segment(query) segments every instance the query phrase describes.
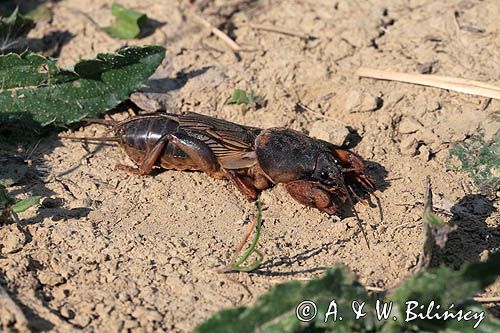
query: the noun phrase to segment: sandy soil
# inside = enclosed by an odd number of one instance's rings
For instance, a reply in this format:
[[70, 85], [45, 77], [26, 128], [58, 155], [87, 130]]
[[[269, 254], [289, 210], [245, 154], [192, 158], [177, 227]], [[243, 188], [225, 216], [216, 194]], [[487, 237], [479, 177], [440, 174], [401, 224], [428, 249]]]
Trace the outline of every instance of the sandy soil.
[[[285, 126], [342, 143], [348, 133], [357, 145], [352, 149], [368, 160], [377, 183], [383, 218], [378, 209], [357, 204], [371, 243], [369, 251], [352, 217], [341, 221], [295, 203], [280, 186], [264, 193], [264, 226], [259, 246], [266, 259], [257, 272], [219, 275], [217, 269], [227, 264], [256, 208], [242, 197], [228, 181], [216, 181], [201, 173], [166, 171], [144, 178], [113, 170], [117, 162], [131, 163], [118, 147], [57, 140], [53, 137], [42, 140], [31, 156], [32, 170], [22, 184], [11, 189], [16, 193], [43, 195], [44, 204], [23, 214], [28, 239], [13, 225], [0, 227], [0, 284], [23, 309], [33, 330], [67, 331], [77, 329], [114, 332], [126, 328], [138, 333], [157, 329], [185, 333], [222, 308], [250, 304], [276, 283], [292, 279], [310, 279], [336, 263], [347, 264], [365, 284], [389, 289], [409, 275], [416, 264], [421, 242], [421, 217], [425, 176], [431, 176], [437, 206], [452, 208], [447, 218], [458, 227], [445, 247], [446, 262], [456, 268], [465, 260], [479, 260], [500, 247], [498, 202], [481, 197], [467, 174], [447, 170], [445, 163], [450, 145], [482, 130], [490, 137], [498, 128], [491, 115], [500, 110], [500, 100], [485, 104], [484, 98], [407, 84], [360, 79], [354, 74], [359, 65], [408, 72], [425, 71], [500, 84], [500, 5], [498, 1], [272, 1], [257, 1], [232, 13], [224, 9], [217, 15], [210, 15], [222, 0], [205, 8], [204, 15], [215, 24], [219, 24], [245, 49], [238, 60], [226, 45], [196, 22], [184, 3], [122, 0], [122, 4], [146, 13], [160, 24], [151, 35], [128, 44], [157, 44], [167, 46], [167, 58], [146, 87], [132, 98], [150, 112], [160, 107], [194, 111], [257, 127]], [[53, 16], [39, 23], [30, 35], [45, 52], [59, 58], [60, 65], [68, 65], [81, 58], [112, 51], [124, 44], [97, 29], [111, 23], [110, 0], [62, 1], [52, 6]], [[255, 111], [223, 104], [235, 88], [252, 90], [265, 98], [266, 106]], [[310, 40], [252, 29], [248, 23], [279, 25], [318, 38]], [[92, 125], [76, 130], [76, 136], [105, 136], [102, 126]], [[499, 283], [485, 291], [487, 296], [500, 296]], [[17, 149], [25, 156], [33, 146]]]

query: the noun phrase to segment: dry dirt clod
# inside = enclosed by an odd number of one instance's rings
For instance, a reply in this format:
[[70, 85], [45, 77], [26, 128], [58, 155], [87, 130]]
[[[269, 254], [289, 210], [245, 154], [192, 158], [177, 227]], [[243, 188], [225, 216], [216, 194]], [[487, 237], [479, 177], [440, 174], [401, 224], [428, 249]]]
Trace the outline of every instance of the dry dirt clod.
[[431, 157], [432, 152], [428, 146], [426, 145], [423, 145], [418, 148], [419, 153], [419, 158], [425, 162], [429, 161]]
[[28, 325], [28, 321], [22, 311], [19, 307], [11, 298], [7, 292], [0, 286], [0, 331], [4, 331], [9, 332], [12, 327], [17, 331], [23, 333], [30, 332]]
[[67, 205], [69, 209], [88, 208], [92, 206], [92, 200], [89, 198], [85, 198], [83, 199], [79, 199], [71, 200]]
[[409, 136], [402, 139], [399, 148], [400, 146], [400, 150], [404, 155], [411, 156], [415, 156], [418, 143], [414, 136]]
[[349, 130], [345, 126], [339, 125], [339, 123], [332, 121], [328, 121], [320, 120], [312, 124], [309, 134], [314, 137], [323, 140], [330, 142], [338, 146], [342, 145], [349, 134]]
[[41, 284], [49, 286], [55, 286], [61, 284], [65, 282], [65, 279], [59, 274], [50, 270], [46, 269], [47, 270], [43, 270], [38, 273], [38, 278]]
[[46, 208], [54, 208], [62, 206], [64, 204], [64, 200], [61, 198], [57, 198], [47, 197], [46, 199], [45, 197], [41, 203], [42, 206]]
[[383, 103], [382, 98], [373, 95], [369, 93], [358, 90], [351, 90], [347, 97], [346, 106], [346, 110], [351, 113], [358, 112], [370, 112], [375, 111], [382, 107]]
[[421, 64], [417, 64], [416, 68], [419, 73], [422, 74], [431, 74], [433, 71], [434, 65], [438, 62], [434, 61], [430, 61], [430, 62], [423, 63]]
[[481, 252], [479, 258], [480, 256], [480, 261], [482, 262], [486, 262], [488, 259], [490, 255], [490, 251], [486, 249]]
[[152, 322], [160, 322], [163, 318], [163, 316], [157, 311], [153, 309], [149, 309], [138, 305], [132, 313], [132, 316], [138, 320], [139, 320], [142, 326], [151, 325]]
[[119, 292], [118, 299], [122, 302], [126, 302], [130, 300], [130, 298], [129, 294], [125, 292], [121, 292], [120, 294]]
[[69, 305], [67, 303], [60, 308], [60, 315], [67, 319], [73, 319], [75, 316], [75, 309]]
[[399, 127], [399, 132], [402, 134], [409, 134], [414, 133], [418, 131], [423, 128], [422, 124], [420, 122], [413, 118], [409, 117], [404, 117], [402, 121], [400, 122]]
[[10, 224], [10, 225], [2, 227], [0, 234], [0, 252], [4, 254], [11, 254], [17, 252], [22, 249], [26, 241], [26, 236], [19, 228], [16, 224]]

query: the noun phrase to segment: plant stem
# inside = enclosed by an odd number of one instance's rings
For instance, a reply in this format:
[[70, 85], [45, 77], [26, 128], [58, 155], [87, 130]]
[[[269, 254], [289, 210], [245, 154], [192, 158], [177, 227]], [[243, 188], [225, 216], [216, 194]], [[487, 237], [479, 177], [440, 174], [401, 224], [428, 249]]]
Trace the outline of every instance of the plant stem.
[[[257, 207], [258, 211], [257, 222], [255, 229], [255, 236], [249, 248], [245, 253], [240, 259], [234, 259], [230, 266], [232, 271], [247, 271], [245, 272], [251, 271], [257, 268], [262, 263], [263, 257], [262, 253], [260, 251], [256, 250], [256, 246], [260, 235], [262, 223], [262, 203], [259, 198], [257, 201]], [[252, 264], [246, 266], [242, 266], [254, 252], [259, 258], [255, 260]]]

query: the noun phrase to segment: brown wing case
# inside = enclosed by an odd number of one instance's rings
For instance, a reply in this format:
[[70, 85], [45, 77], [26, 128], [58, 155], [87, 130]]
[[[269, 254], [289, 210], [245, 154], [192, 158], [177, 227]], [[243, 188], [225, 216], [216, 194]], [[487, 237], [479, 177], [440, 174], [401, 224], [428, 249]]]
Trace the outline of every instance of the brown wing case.
[[176, 117], [179, 124], [179, 130], [184, 131], [191, 136], [205, 143], [212, 151], [223, 167], [227, 169], [236, 169], [250, 167], [256, 163], [255, 154], [255, 139], [262, 129], [240, 125], [227, 121], [203, 115], [190, 112]]

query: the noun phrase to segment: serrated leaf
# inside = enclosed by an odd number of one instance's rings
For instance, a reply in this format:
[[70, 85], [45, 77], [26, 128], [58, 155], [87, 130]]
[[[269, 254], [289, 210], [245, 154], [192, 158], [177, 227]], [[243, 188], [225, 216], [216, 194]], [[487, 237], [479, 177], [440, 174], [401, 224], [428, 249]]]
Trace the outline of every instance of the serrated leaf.
[[9, 17], [0, 17], [0, 35], [3, 36], [7, 35], [11, 35], [11, 38], [19, 37], [27, 34], [35, 25], [33, 20], [27, 18], [20, 14], [18, 8], [16, 8]]
[[23, 47], [25, 43], [24, 38], [28, 33], [35, 25], [34, 21], [30, 19], [25, 17], [19, 13], [18, 8], [16, 8], [9, 17], [0, 17], [0, 53], [3, 53], [11, 51], [16, 51]]
[[30, 52], [0, 56], [0, 77], [4, 78], [0, 92], [0, 123], [21, 123], [26, 126], [37, 127], [52, 124], [62, 126], [76, 122], [85, 117], [96, 117], [128, 98], [129, 94], [141, 87], [154, 72], [165, 56], [165, 48], [157, 46], [121, 48], [112, 54], [98, 54], [94, 60], [84, 60], [77, 63], [71, 71], [58, 68], [53, 60]]
[[[305, 284], [295, 281], [281, 284], [273, 288], [266, 294], [260, 297], [258, 301], [254, 306], [223, 310], [196, 328], [196, 332], [208, 333], [213, 332], [296, 332], [315, 331], [322, 332], [327, 331], [344, 332], [373, 330], [377, 323], [375, 322], [373, 308], [369, 306], [374, 302], [367, 302], [364, 310], [368, 314], [361, 320], [355, 320], [353, 312], [349, 311], [353, 300], [366, 301], [368, 297], [364, 289], [342, 265], [331, 269], [320, 279], [313, 280]], [[304, 300], [310, 300], [315, 302], [317, 306], [317, 315], [314, 320], [307, 322], [300, 322], [295, 314], [296, 307]], [[332, 299], [336, 299], [338, 310], [342, 314], [343, 320], [334, 322], [331, 318], [325, 323], [325, 314]]]
[[[493, 195], [500, 185], [500, 130], [498, 130], [491, 141], [485, 142], [483, 134], [475, 135], [463, 142], [456, 143], [449, 151], [449, 157], [447, 163], [449, 168], [453, 170], [461, 170], [469, 173], [480, 191], [489, 196]], [[452, 166], [451, 160], [454, 158], [459, 159], [460, 166]]]
[[[454, 271], [447, 267], [441, 267], [429, 272], [420, 271], [416, 273], [398, 287], [388, 298], [394, 302], [394, 313], [400, 320], [393, 322], [387, 324], [391, 327], [405, 327], [411, 329], [429, 330], [432, 331], [444, 330], [448, 325], [454, 326], [455, 324], [448, 321], [440, 320], [425, 320], [417, 319], [406, 324], [402, 319], [405, 318], [406, 302], [412, 300], [416, 300], [421, 305], [428, 305], [433, 301], [441, 306], [441, 311], [446, 310], [453, 302], [455, 310], [468, 303], [464, 301], [494, 282], [500, 274], [500, 251], [491, 256], [487, 262], [481, 263], [470, 263], [466, 265], [459, 271]], [[468, 322], [462, 325], [467, 325], [468, 329], [472, 328], [473, 322]], [[498, 325], [497, 322], [492, 325]]]
[[0, 17], [0, 53], [4, 53], [10, 51], [17, 51], [21, 49], [25, 44], [25, 38], [28, 33], [35, 25], [34, 21], [30, 19], [25, 17], [19, 13], [18, 8], [16, 8], [9, 17]]
[[112, 26], [104, 28], [104, 31], [114, 38], [125, 39], [132, 39], [140, 36], [141, 30], [145, 25], [147, 21], [147, 16], [144, 14], [131, 9], [129, 9], [117, 3], [113, 3], [111, 9], [112, 15], [116, 17], [116, 21]]

